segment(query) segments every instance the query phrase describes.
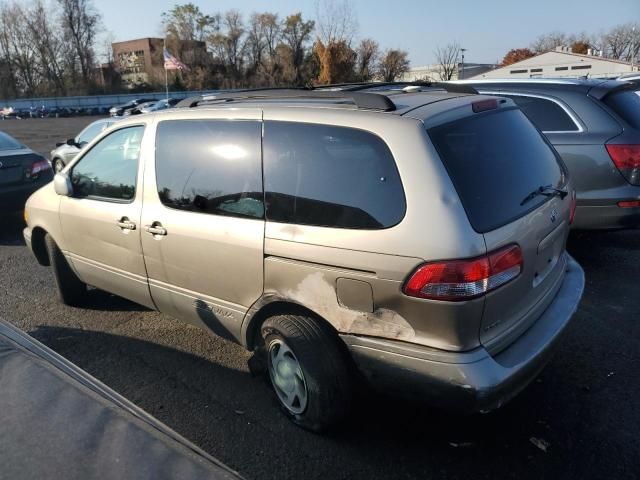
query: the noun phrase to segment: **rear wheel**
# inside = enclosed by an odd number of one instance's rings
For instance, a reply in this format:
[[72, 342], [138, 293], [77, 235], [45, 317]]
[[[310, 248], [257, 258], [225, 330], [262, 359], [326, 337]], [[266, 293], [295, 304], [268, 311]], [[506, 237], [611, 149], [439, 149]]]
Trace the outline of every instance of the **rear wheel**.
[[322, 431], [336, 425], [348, 412], [351, 406], [352, 389], [348, 363], [344, 351], [340, 348], [338, 336], [312, 317], [296, 315], [282, 315], [267, 319], [262, 327], [262, 336], [264, 340], [267, 357], [267, 367], [272, 386], [283, 410], [292, 421], [304, 428], [315, 431]]
[[62, 303], [72, 306], [77, 306], [81, 304], [85, 296], [87, 287], [77, 276], [68, 263], [63, 254], [51, 236], [47, 233], [45, 236], [45, 242], [50, 261], [53, 271], [59, 299]]

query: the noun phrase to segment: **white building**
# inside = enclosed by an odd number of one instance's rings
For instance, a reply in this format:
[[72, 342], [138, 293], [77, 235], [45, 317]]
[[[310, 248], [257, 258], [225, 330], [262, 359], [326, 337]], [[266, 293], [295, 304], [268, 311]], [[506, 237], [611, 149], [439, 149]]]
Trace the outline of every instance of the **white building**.
[[597, 55], [593, 55], [591, 50], [585, 55], [570, 52], [568, 47], [558, 47], [553, 51], [549, 51], [513, 64], [482, 73], [473, 77], [477, 79], [486, 78], [521, 78], [544, 77], [575, 77], [584, 76], [600, 78], [611, 77], [617, 77], [623, 74], [638, 71], [638, 66], [624, 61], [610, 59]]
[[[439, 64], [431, 64], [426, 66], [414, 67], [406, 72], [400, 80], [405, 82], [418, 81], [439, 81], [443, 80], [443, 67]], [[462, 63], [453, 64], [448, 68], [453, 69], [453, 73], [451, 80], [465, 79], [473, 77], [495, 68], [495, 65], [489, 64], [482, 64], [465, 62], [463, 70]]]

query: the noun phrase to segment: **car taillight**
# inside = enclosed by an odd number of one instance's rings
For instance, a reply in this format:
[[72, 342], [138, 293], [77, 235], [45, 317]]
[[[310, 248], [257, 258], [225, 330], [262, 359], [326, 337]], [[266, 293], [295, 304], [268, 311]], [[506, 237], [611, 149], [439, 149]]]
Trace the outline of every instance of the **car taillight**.
[[613, 162], [630, 184], [640, 185], [640, 145], [636, 144], [628, 144], [624, 145], [618, 144], [607, 144], [606, 148]]
[[34, 161], [31, 166], [28, 172], [27, 176], [28, 178], [33, 177], [37, 175], [41, 172], [51, 169], [51, 167], [48, 161], [43, 159], [43, 160]]
[[572, 224], [574, 220], [575, 216], [577, 203], [576, 198], [576, 193], [574, 189], [571, 194], [570, 207], [569, 225], [570, 224]]
[[517, 277], [522, 271], [523, 261], [521, 249], [516, 245], [511, 245], [478, 258], [427, 263], [419, 267], [411, 276], [404, 285], [403, 292], [407, 295], [421, 298], [450, 301], [461, 301], [480, 296], [507, 283]]

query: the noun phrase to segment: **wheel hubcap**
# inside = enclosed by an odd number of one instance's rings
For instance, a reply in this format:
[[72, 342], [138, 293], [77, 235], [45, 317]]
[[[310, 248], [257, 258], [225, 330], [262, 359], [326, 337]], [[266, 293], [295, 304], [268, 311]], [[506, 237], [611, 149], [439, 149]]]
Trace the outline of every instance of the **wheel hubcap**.
[[281, 339], [276, 339], [269, 343], [268, 355], [269, 359], [268, 365], [270, 377], [277, 395], [283, 405], [293, 414], [300, 414], [306, 409], [308, 393], [306, 383], [302, 369], [297, 359], [289, 347]]
[[63, 169], [63, 165], [58, 161], [56, 161], [54, 165], [54, 169], [56, 173], [58, 173]]

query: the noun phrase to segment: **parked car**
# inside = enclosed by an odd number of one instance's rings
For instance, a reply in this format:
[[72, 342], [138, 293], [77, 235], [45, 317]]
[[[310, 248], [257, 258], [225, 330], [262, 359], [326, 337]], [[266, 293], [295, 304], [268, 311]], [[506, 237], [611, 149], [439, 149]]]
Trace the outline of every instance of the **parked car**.
[[164, 424], [41, 343], [0, 318], [0, 366], [2, 386], [0, 390], [0, 422], [3, 426], [2, 447], [0, 451], [3, 478], [20, 479], [49, 478], [53, 476], [67, 480], [116, 479], [126, 478], [240, 480], [240, 476], [168, 427]]
[[481, 92], [500, 95], [512, 99], [538, 128], [542, 131], [560, 154], [572, 175], [577, 194], [577, 205], [576, 218], [573, 227], [577, 229], [604, 229], [640, 226], [640, 85], [629, 82], [575, 79], [512, 79], [508, 80], [471, 80], [459, 82], [465, 85], [472, 85]]
[[158, 111], [163, 110], [174, 107], [180, 100], [173, 98], [168, 99], [163, 99], [156, 102], [151, 105], [147, 106], [141, 106], [139, 109], [140, 113], [149, 113]]
[[511, 100], [463, 92], [378, 93], [276, 90], [222, 94], [208, 102], [197, 96], [187, 107], [124, 120], [89, 144], [50, 185], [28, 199], [25, 239], [41, 265], [52, 265], [61, 302], [81, 306], [88, 284], [205, 328], [263, 355], [278, 402], [291, 420], [306, 428], [320, 431], [340, 421], [353, 406], [354, 378], [363, 374], [375, 387], [460, 411], [486, 411], [499, 407], [525, 387], [544, 366], [580, 301], [584, 283], [582, 269], [564, 250], [575, 206], [572, 183], [558, 154]]
[[50, 152], [51, 164], [55, 172], [61, 171], [66, 165], [72, 159], [91, 141], [99, 134], [118, 120], [115, 118], [98, 119], [83, 129], [75, 138], [69, 139], [65, 142], [57, 143], [55, 149]]
[[124, 112], [124, 116], [131, 115], [137, 115], [142, 113], [141, 110], [143, 108], [147, 108], [153, 106], [158, 101], [155, 100], [142, 103], [135, 107]]
[[44, 158], [5, 133], [0, 131], [0, 214], [22, 210], [29, 195], [53, 179], [53, 174], [49, 162]]
[[141, 98], [139, 99], [135, 99], [128, 102], [124, 104], [117, 106], [111, 107], [109, 111], [110, 116], [122, 116], [128, 111], [134, 108], [143, 103], [154, 101], [154, 99], [148, 98]]

